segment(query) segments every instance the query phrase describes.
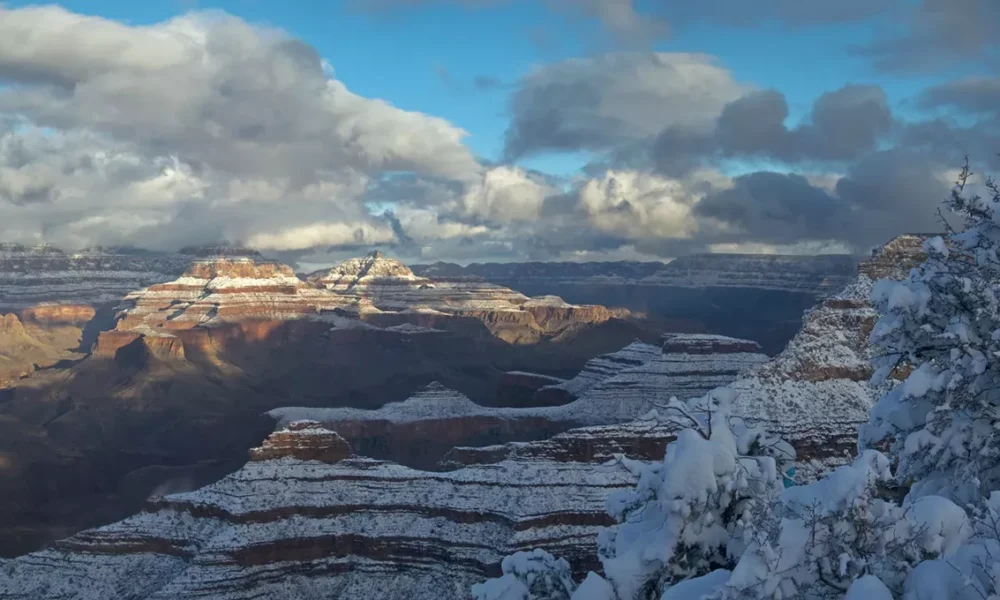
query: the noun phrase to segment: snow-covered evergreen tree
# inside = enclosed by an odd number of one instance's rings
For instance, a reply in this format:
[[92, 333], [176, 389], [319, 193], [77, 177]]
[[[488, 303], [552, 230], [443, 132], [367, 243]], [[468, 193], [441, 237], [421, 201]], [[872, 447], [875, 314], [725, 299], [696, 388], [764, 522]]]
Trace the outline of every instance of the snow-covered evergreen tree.
[[674, 400], [659, 411], [659, 418], [673, 422], [680, 428], [676, 441], [668, 445], [664, 461], [643, 467], [636, 489], [611, 495], [608, 502], [609, 511], [621, 524], [604, 532], [599, 539], [599, 552], [606, 576], [620, 598], [627, 600], [659, 599], [664, 589], [677, 582], [731, 566], [744, 549], [743, 541], [755, 518], [782, 489], [782, 469], [794, 461], [794, 452], [790, 445], [755, 428], [748, 428], [741, 419], [733, 418], [730, 407], [735, 395], [731, 389], [720, 388], [703, 397], [685, 402]]
[[887, 394], [875, 405], [870, 424], [861, 429], [862, 446], [886, 446], [898, 460], [897, 474], [904, 482], [913, 484], [911, 495], [944, 494], [962, 503], [975, 502], [1000, 487], [1000, 313], [1000, 257], [1000, 227], [996, 222], [1000, 193], [993, 181], [987, 181], [988, 197], [965, 194], [970, 174], [967, 166], [946, 206], [965, 221], [963, 229], [927, 241], [928, 260], [904, 282], [879, 282], [873, 293], [873, 302], [883, 315], [870, 336], [876, 352], [876, 380], [882, 380], [898, 369], [913, 369], [904, 382]]
[[970, 533], [964, 511], [946, 498], [925, 497], [906, 507], [879, 497], [880, 484], [892, 480], [888, 457], [869, 449], [852, 464], [840, 467], [815, 483], [787, 489], [773, 507], [767, 524], [754, 532], [752, 542], [724, 586], [720, 586], [718, 597], [738, 599], [785, 599], [822, 600], [843, 598], [857, 580], [869, 576], [877, 578], [887, 591], [901, 594], [907, 574], [922, 561], [956, 549]]
[[[591, 573], [572, 597], [577, 600], [659, 600], [664, 590], [674, 583], [732, 566], [744, 549], [743, 541], [753, 522], [782, 490], [782, 473], [795, 459], [791, 446], [733, 417], [730, 408], [735, 393], [722, 387], [701, 398], [682, 402], [675, 399], [647, 416], [677, 425], [677, 439], [669, 445], [663, 461], [650, 464], [620, 458], [622, 464], [639, 474], [637, 488], [610, 496], [607, 509], [620, 523], [599, 537], [599, 553], [607, 579]], [[538, 595], [514, 569], [504, 560], [504, 576], [473, 587], [477, 600], [539, 600], [558, 596]]]
[[570, 565], [565, 559], [557, 558], [541, 549], [535, 549], [529, 552], [519, 552], [504, 558], [501, 565], [503, 576], [473, 586], [472, 595], [475, 600], [569, 600], [577, 586], [573, 580]]

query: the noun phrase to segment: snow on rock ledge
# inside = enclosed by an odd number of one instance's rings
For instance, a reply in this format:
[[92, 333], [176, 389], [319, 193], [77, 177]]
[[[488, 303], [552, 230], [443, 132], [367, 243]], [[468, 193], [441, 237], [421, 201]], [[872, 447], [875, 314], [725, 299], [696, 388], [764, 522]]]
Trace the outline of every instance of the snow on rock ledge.
[[902, 279], [926, 257], [921, 247], [926, 236], [904, 235], [892, 240], [859, 265], [857, 276], [840, 291], [828, 297], [804, 315], [802, 328], [778, 356], [754, 369], [731, 385], [738, 393], [735, 410], [749, 420], [764, 425], [772, 432], [782, 436], [795, 446], [801, 459], [815, 459], [837, 465], [855, 452], [858, 426], [867, 421], [871, 406], [880, 393], [868, 384], [872, 371], [868, 336], [878, 317], [869, 301], [874, 278]]
[[634, 487], [635, 477], [619, 466], [537, 460], [511, 460], [441, 473], [424, 472], [372, 459], [348, 458], [332, 463], [286, 457], [251, 461], [235, 473], [198, 491], [154, 499], [143, 512], [123, 521], [80, 533], [47, 549], [9, 561], [0, 572], [0, 597], [10, 600], [98, 600], [127, 597], [133, 600], [176, 600], [194, 598], [220, 600], [346, 598], [380, 598], [388, 600], [465, 600], [471, 585], [499, 573], [502, 559], [513, 552], [542, 546], [570, 560], [582, 572], [597, 566], [595, 538], [599, 529], [611, 523], [604, 506], [609, 492]]

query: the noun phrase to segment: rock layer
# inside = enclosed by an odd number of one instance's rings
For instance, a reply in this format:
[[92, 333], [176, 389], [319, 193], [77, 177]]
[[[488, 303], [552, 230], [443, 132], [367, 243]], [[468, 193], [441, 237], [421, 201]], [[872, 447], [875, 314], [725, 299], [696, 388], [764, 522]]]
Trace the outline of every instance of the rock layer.
[[749, 420], [762, 424], [772, 431], [783, 436], [796, 447], [801, 458], [838, 462], [855, 453], [858, 425], [867, 421], [870, 408], [881, 391], [868, 384], [872, 371], [868, 335], [879, 317], [869, 302], [874, 278], [902, 279], [926, 257], [921, 245], [927, 236], [904, 234], [873, 252], [872, 257], [859, 265], [857, 276], [849, 285], [821, 302], [803, 317], [801, 330], [781, 353], [731, 385], [738, 392], [737, 409]]
[[[0, 572], [0, 598], [11, 600], [93, 600], [119, 596], [135, 600], [206, 598], [229, 600], [275, 597], [291, 600], [324, 597], [446, 600], [467, 598], [471, 584], [498, 573], [502, 558], [513, 551], [543, 547], [569, 559], [581, 571], [596, 567], [596, 532], [611, 522], [603, 507], [609, 492], [635, 485], [632, 473], [613, 463], [603, 467], [588, 462], [516, 457], [448, 472], [429, 473], [371, 459], [347, 458], [334, 462], [305, 461], [287, 455], [291, 450], [257, 457], [238, 472], [195, 492], [154, 499], [144, 512], [118, 523], [78, 534], [43, 551], [8, 561]], [[311, 427], [284, 432], [279, 445], [293, 448], [310, 445], [318, 435], [337, 443], [335, 435]]]
[[49, 245], [29, 247], [12, 244], [0, 244], [0, 310], [17, 310], [44, 302], [99, 305], [118, 301], [128, 293], [152, 283], [167, 281], [181, 273], [190, 261], [190, 256], [152, 253], [134, 249], [98, 248], [69, 254]]
[[60, 307], [57, 311], [48, 306], [26, 309], [21, 312], [21, 317], [14, 313], [0, 314], [0, 389], [11, 386], [41, 368], [49, 368], [63, 361], [74, 361], [82, 358], [83, 354], [78, 351], [81, 344], [82, 329], [75, 319], [82, 318], [87, 314], [93, 315], [93, 310], [88, 307]]

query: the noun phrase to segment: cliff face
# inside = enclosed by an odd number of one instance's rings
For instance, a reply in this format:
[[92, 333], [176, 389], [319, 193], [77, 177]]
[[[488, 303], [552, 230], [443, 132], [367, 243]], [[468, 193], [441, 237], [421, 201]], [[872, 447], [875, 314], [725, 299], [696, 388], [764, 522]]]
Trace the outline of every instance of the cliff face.
[[[561, 298], [549, 296], [532, 298], [503, 286], [488, 283], [477, 278], [424, 277], [415, 275], [411, 269], [399, 262], [376, 252], [366, 256], [348, 260], [332, 269], [311, 274], [309, 281], [344, 298], [346, 302], [367, 304], [379, 310], [414, 319], [441, 314], [475, 319], [483, 324], [496, 337], [513, 344], [533, 344], [556, 336], [573, 327], [600, 324], [611, 320], [615, 315], [604, 306], [579, 306], [566, 303]], [[380, 315], [368, 315], [369, 320], [387, 319]]]
[[801, 330], [778, 356], [757, 368], [733, 384], [739, 395], [739, 407], [747, 419], [764, 424], [771, 430], [784, 436], [797, 448], [801, 458], [838, 462], [855, 451], [858, 425], [866, 421], [872, 404], [881, 392], [868, 385], [872, 372], [868, 335], [879, 317], [869, 302], [874, 279], [902, 279], [926, 258], [922, 245], [927, 236], [905, 235], [892, 240], [859, 265], [857, 275], [846, 287], [821, 302], [803, 316]]
[[53, 310], [49, 306], [23, 310], [20, 317], [16, 313], [0, 314], [0, 389], [14, 385], [40, 368], [49, 368], [63, 361], [74, 361], [82, 358], [83, 354], [78, 351], [81, 341], [82, 330], [75, 320], [94, 313], [89, 307], [66, 306]]

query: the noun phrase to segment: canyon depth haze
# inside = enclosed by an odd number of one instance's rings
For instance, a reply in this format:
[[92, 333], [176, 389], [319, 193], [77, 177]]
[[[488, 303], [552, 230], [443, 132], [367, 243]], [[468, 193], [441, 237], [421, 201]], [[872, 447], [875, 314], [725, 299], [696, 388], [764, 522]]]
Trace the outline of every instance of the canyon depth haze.
[[1000, 7], [996, 0], [704, 0], [372, 0], [256, 2], [245, 0], [65, 0], [51, 5], [15, 0], [0, 4], [0, 600], [988, 600], [1000, 597], [1000, 186]]

